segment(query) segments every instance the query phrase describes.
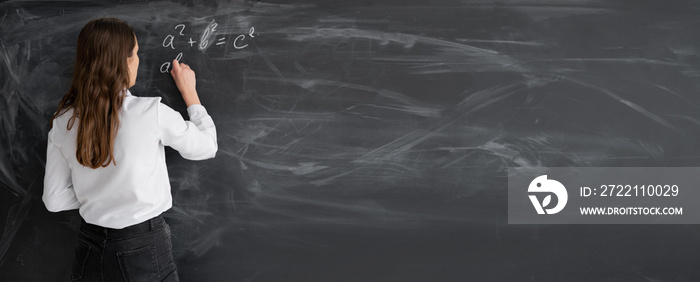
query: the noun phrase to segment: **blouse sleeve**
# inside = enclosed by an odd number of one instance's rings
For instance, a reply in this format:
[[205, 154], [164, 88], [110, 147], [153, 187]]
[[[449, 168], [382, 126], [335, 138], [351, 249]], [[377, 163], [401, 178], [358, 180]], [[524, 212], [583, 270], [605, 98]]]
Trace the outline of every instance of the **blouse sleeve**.
[[77, 198], [73, 189], [71, 174], [71, 170], [65, 158], [62, 154], [59, 147], [54, 142], [52, 138], [53, 128], [49, 133], [47, 144], [47, 154], [44, 181], [44, 190], [42, 200], [49, 211], [56, 212], [80, 208], [81, 205]]
[[187, 110], [190, 120], [186, 122], [180, 114], [166, 105], [159, 103], [158, 112], [159, 126], [161, 133], [161, 140], [164, 145], [169, 146], [178, 151], [183, 158], [191, 160], [201, 160], [213, 158], [218, 150], [216, 129], [212, 119], [203, 106], [198, 104], [189, 106]]

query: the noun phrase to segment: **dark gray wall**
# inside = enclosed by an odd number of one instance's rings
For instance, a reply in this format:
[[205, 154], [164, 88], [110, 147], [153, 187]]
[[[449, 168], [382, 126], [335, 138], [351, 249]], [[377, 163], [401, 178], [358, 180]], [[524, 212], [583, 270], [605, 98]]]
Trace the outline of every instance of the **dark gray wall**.
[[[218, 126], [219, 151], [215, 160], [188, 162], [170, 149], [167, 154], [175, 206], [166, 215], [173, 229], [176, 256], [182, 281], [698, 281], [699, 237], [697, 225], [507, 225], [507, 167], [596, 166], [700, 166], [700, 9], [697, 1], [546, 1], [524, 0], [484, 1], [325, 1], [278, 4], [264, 1], [99, 2], [7, 2], [0, 4], [0, 212], [0, 281], [58, 281], [68, 278], [79, 217], [75, 212], [47, 213], [41, 199], [48, 121], [71, 80], [77, 33], [88, 20], [101, 16], [121, 17], [135, 27], [142, 52], [135, 96], [162, 96], [165, 103], [184, 113], [184, 106], [169, 75], [160, 73], [161, 65], [179, 55], [197, 72], [199, 96]], [[197, 47], [210, 24], [217, 23], [206, 49]], [[236, 50], [233, 39], [243, 34], [248, 47]], [[174, 48], [162, 46], [168, 35], [172, 35]]]

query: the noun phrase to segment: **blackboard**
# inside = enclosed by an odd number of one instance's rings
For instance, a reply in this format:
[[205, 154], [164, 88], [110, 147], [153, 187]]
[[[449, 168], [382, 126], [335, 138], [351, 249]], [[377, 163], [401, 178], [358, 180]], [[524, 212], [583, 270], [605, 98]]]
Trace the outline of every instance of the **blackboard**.
[[215, 159], [199, 162], [185, 161], [173, 150], [166, 151], [175, 205], [165, 216], [172, 228], [176, 259], [182, 281], [698, 281], [700, 230], [694, 225], [507, 225], [507, 167], [679, 167], [700, 165], [700, 8], [697, 1], [508, 0], [496, 1], [208, 1], [3, 2], [0, 6], [0, 226], [0, 281], [65, 281], [69, 276], [79, 220], [76, 212], [48, 213], [41, 201], [48, 121], [69, 85], [78, 31], [88, 20], [102, 16], [120, 17], [136, 29], [142, 60], [133, 93], [138, 96], [162, 96], [165, 103], [185, 114], [185, 108], [163, 64], [179, 56], [197, 72], [200, 97], [217, 125], [219, 150]]

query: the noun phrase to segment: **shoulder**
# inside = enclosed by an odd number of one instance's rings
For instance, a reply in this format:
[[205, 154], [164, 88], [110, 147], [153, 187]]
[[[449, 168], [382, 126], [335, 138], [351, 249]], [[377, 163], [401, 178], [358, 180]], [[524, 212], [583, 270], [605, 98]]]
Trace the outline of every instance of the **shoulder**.
[[73, 117], [74, 110], [72, 108], [68, 108], [57, 116], [52, 120], [52, 130], [57, 130], [61, 129], [65, 131], [70, 119]]
[[158, 126], [167, 125], [179, 120], [183, 120], [182, 115], [161, 101], [161, 97], [144, 97], [128, 96], [125, 100], [122, 109], [122, 114], [121, 116], [124, 121], [129, 120], [140, 124], [140, 127], [147, 126]]
[[179, 114], [179, 113], [167, 105], [163, 103], [161, 97], [142, 97], [128, 96], [123, 105], [123, 110], [131, 114], [135, 113], [146, 114], [150, 113], [154, 114], [158, 116], [169, 115], [176, 113]]
[[73, 109], [69, 108], [51, 121], [51, 128], [49, 132], [49, 140], [57, 145], [61, 144], [64, 138], [68, 131], [68, 124], [73, 115]]
[[56, 125], [56, 123], [67, 123], [67, 122], [73, 115], [74, 110], [72, 108], [68, 108], [57, 116], [53, 121], [54, 125]]
[[122, 104], [123, 109], [128, 111], [131, 110], [150, 110], [148, 109], [156, 110], [161, 100], [161, 97], [145, 97], [127, 96], [124, 101], [123, 106]]
[[120, 122], [123, 130], [136, 130], [147, 131], [152, 130], [157, 127], [158, 121], [159, 104], [160, 104], [161, 97], [138, 97], [130, 95], [125, 98], [125, 99], [122, 105], [120, 116]]

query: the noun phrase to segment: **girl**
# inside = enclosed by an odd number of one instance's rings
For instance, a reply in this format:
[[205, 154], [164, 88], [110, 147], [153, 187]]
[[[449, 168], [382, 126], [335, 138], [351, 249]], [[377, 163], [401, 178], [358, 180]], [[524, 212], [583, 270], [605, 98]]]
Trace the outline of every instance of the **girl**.
[[73, 280], [90, 281], [179, 281], [173, 258], [169, 227], [161, 214], [173, 206], [163, 146], [171, 146], [187, 159], [198, 160], [213, 158], [218, 148], [214, 123], [200, 103], [196, 89], [195, 73], [187, 65], [174, 61], [171, 74], [187, 106], [190, 121], [185, 121], [179, 113], [161, 103], [159, 97], [151, 98], [133, 96], [128, 89], [135, 84], [139, 62], [137, 41], [133, 28], [124, 22], [114, 18], [100, 18], [88, 22], [79, 34], [75, 67], [71, 87], [60, 102], [57, 111], [53, 116], [48, 141], [43, 200], [48, 210], [53, 212], [78, 209], [83, 220], [80, 227], [72, 276]]

